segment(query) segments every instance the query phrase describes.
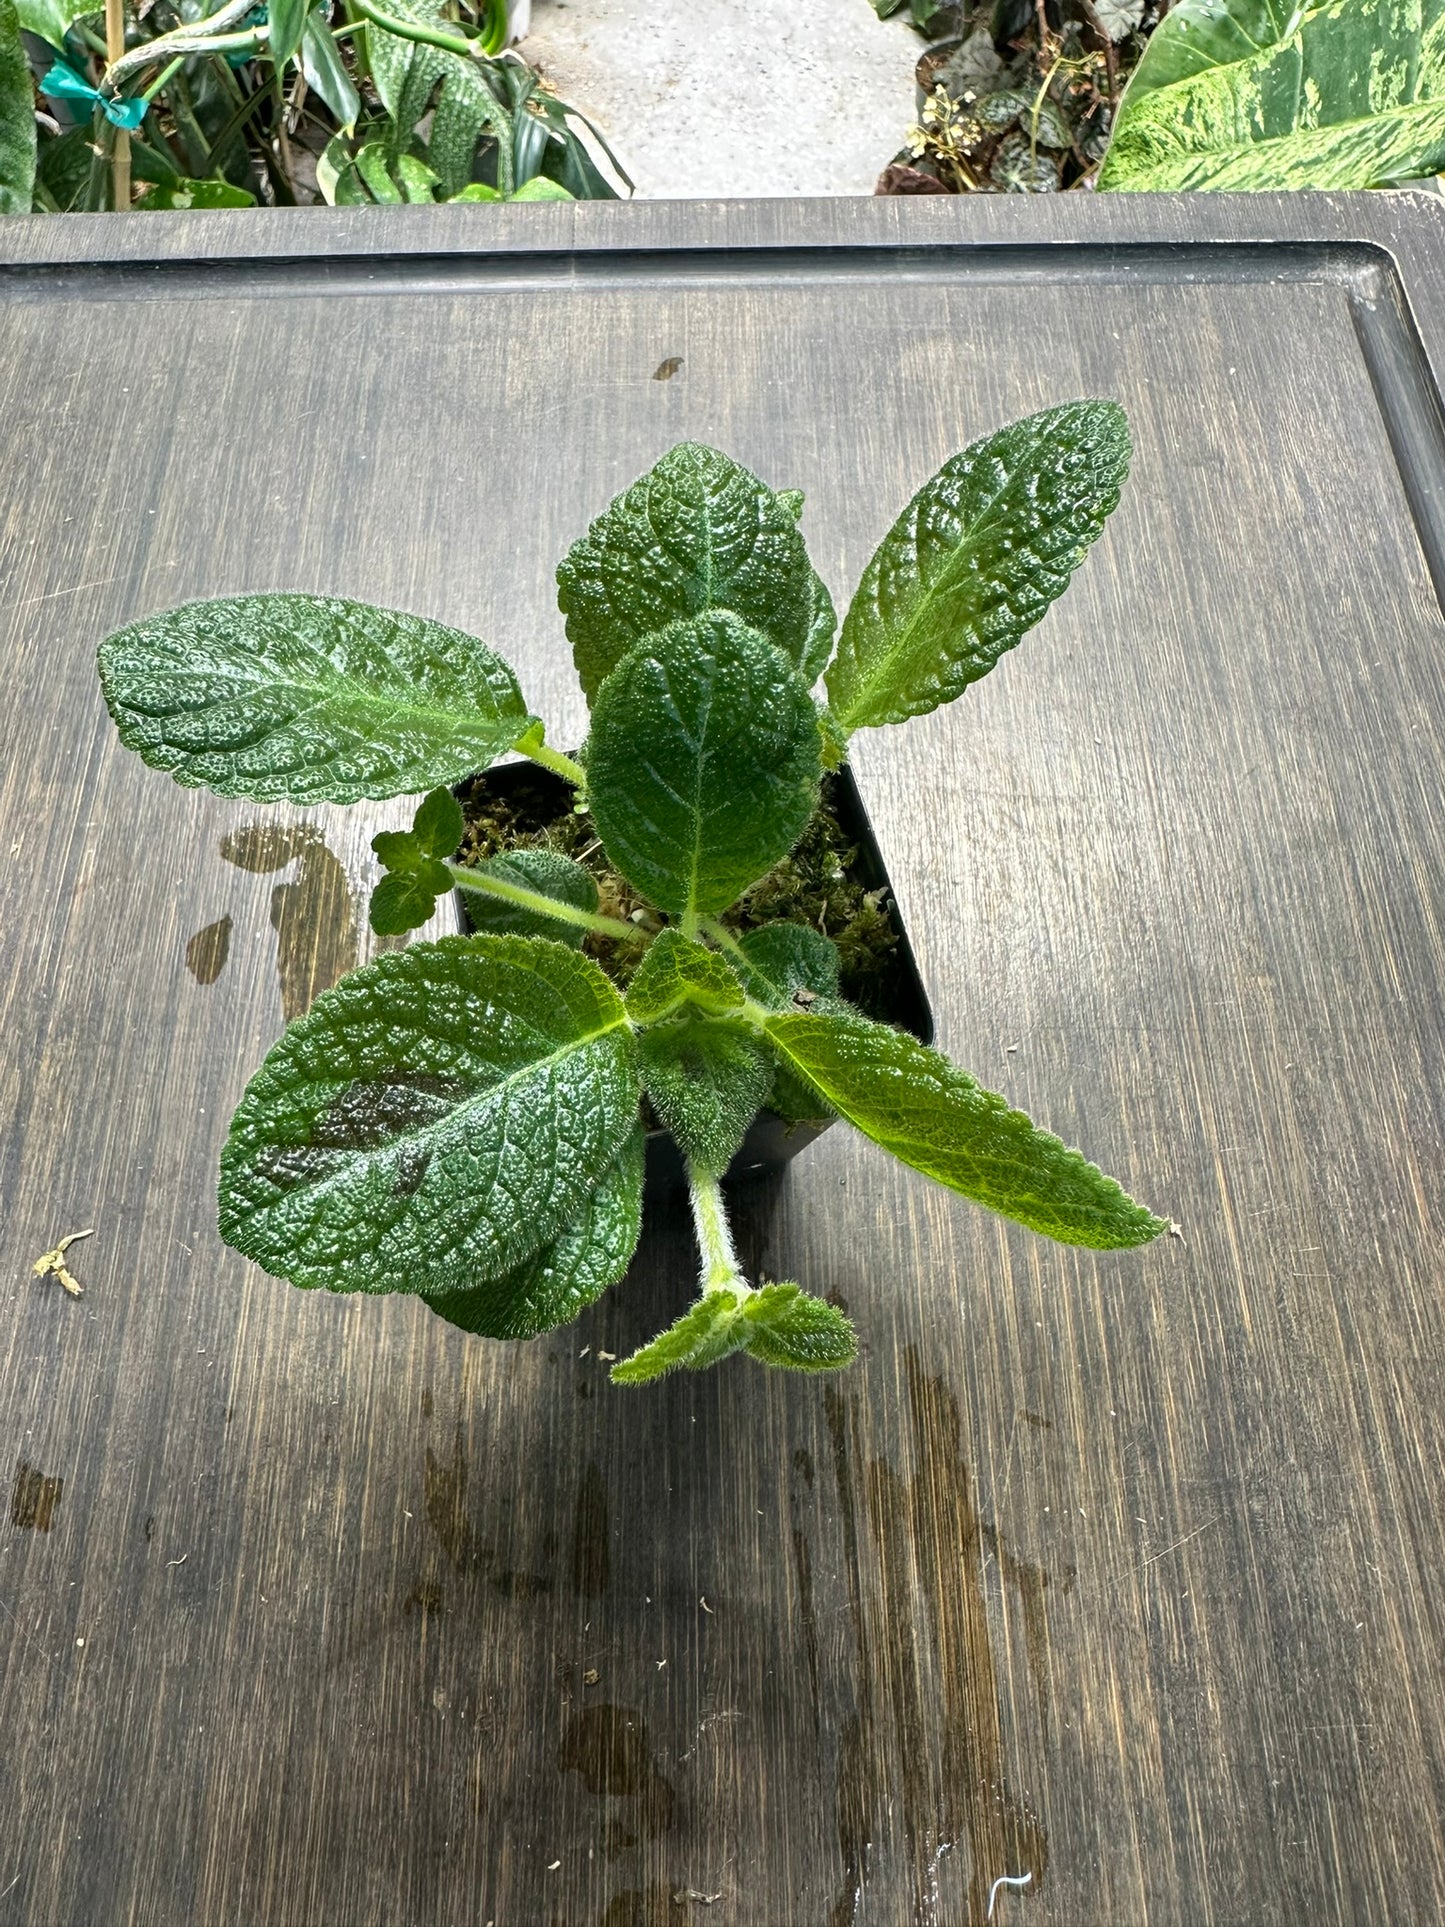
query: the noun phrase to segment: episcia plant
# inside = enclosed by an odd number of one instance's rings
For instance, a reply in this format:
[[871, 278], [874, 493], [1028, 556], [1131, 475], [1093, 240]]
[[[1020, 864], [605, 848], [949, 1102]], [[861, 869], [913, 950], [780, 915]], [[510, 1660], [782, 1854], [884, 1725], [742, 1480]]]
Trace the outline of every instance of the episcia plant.
[[[626, 1383], [744, 1351], [769, 1364], [812, 1371], [847, 1365], [857, 1341], [841, 1311], [792, 1282], [749, 1282], [734, 1252], [720, 1182], [760, 1107], [793, 1122], [842, 1118], [916, 1170], [1041, 1234], [1096, 1249], [1142, 1245], [1165, 1227], [1097, 1168], [928, 1046], [863, 1014], [840, 995], [838, 950], [813, 925], [788, 918], [749, 924], [735, 915], [810, 831], [825, 771], [840, 767], [856, 730], [897, 724], [952, 700], [991, 669], [1058, 597], [1118, 500], [1130, 456], [1126, 417], [1114, 403], [1086, 400], [1031, 416], [958, 453], [913, 497], [870, 560], [841, 625], [799, 533], [800, 493], [773, 490], [728, 456], [695, 443], [676, 446], [593, 523], [558, 567], [559, 597], [591, 721], [575, 759], [551, 746], [506, 663], [483, 642], [434, 621], [324, 596], [272, 593], [196, 602], [123, 628], [99, 649], [104, 696], [124, 742], [177, 781], [263, 802], [346, 803], [426, 792], [409, 830], [378, 834], [372, 927], [392, 936], [420, 927], [454, 886], [463, 890], [473, 931], [386, 952], [345, 977], [286, 1029], [243, 1094], [221, 1157], [219, 1226], [233, 1248], [301, 1288], [415, 1294], [459, 1328], [521, 1339], [569, 1321], [627, 1272], [642, 1224], [645, 1118], [667, 1127], [684, 1155], [701, 1261], [699, 1296], [677, 1322], [611, 1371]], [[459, 864], [464, 816], [450, 788], [512, 750], [573, 786], [573, 810], [632, 909], [613, 915], [588, 865], [544, 841]]]

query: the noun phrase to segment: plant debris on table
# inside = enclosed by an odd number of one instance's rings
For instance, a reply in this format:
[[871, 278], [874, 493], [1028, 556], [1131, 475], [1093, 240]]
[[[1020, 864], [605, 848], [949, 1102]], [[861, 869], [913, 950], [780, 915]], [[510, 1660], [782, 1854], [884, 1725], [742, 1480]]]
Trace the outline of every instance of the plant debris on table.
[[912, 23], [929, 38], [948, 36], [922, 54], [916, 71], [923, 104], [903, 148], [881, 175], [876, 191], [883, 195], [979, 192], [1049, 192], [1092, 187], [1107, 148], [1121, 92], [1171, 0], [981, 0], [975, 5], [936, 5], [930, 0], [872, 0], [881, 18], [910, 3]]

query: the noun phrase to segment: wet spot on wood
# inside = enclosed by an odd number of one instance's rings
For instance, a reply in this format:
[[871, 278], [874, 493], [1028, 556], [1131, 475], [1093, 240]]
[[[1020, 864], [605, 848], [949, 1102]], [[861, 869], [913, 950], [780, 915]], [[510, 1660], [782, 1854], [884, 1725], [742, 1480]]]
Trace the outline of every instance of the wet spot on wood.
[[605, 1483], [595, 1461], [589, 1461], [582, 1476], [574, 1511], [573, 1558], [573, 1590], [580, 1597], [598, 1597], [606, 1592], [609, 1579], [609, 1519]]
[[663, 360], [655, 371], [652, 380], [664, 382], [673, 378], [684, 365], [683, 357], [673, 356]]
[[198, 983], [207, 987], [217, 980], [228, 960], [233, 923], [232, 917], [228, 914], [196, 932], [189, 940], [185, 953], [186, 966]]
[[23, 1530], [50, 1531], [62, 1496], [64, 1483], [63, 1478], [46, 1476], [22, 1457], [17, 1464], [12, 1490], [10, 1515], [12, 1525]]
[[287, 825], [256, 824], [242, 826], [221, 839], [220, 852], [225, 861], [251, 873], [270, 874], [293, 862], [299, 863], [295, 881], [278, 884], [271, 894], [270, 918], [277, 935], [277, 967], [284, 1016], [288, 1022], [306, 1012], [314, 998], [357, 964], [359, 952], [356, 901], [343, 867], [312, 824]]
[[588, 1791], [599, 1796], [624, 1797], [638, 1800], [636, 1815], [642, 1834], [650, 1836], [665, 1831], [672, 1825], [676, 1795], [670, 1782], [656, 1768], [650, 1746], [646, 1721], [636, 1709], [603, 1702], [585, 1708], [571, 1719], [563, 1736], [558, 1758], [559, 1769], [579, 1773]]

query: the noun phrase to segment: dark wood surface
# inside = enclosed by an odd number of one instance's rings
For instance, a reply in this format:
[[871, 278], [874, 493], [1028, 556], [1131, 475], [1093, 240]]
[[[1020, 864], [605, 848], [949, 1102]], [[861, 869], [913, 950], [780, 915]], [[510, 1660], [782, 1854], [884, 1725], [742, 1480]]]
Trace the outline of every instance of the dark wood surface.
[[[1445, 621], [1432, 583], [1445, 483], [1429, 359], [1445, 367], [1445, 210], [1420, 198], [1168, 202], [538, 209], [10, 222], [1, 322], [0, 1243], [0, 1443], [12, 1492], [0, 1525], [0, 1923], [850, 1927], [1016, 1923], [1433, 1923], [1445, 1916], [1441, 1232], [1445, 1123]], [[439, 616], [495, 641], [565, 742], [583, 718], [550, 588], [555, 559], [611, 494], [680, 437], [707, 438], [808, 497], [804, 531], [839, 597], [904, 497], [959, 445], [1017, 414], [1083, 393], [1119, 397], [1138, 442], [1128, 495], [1070, 595], [994, 676], [945, 714], [859, 740], [855, 763], [949, 1051], [1177, 1219], [1180, 1233], [1137, 1255], [1072, 1253], [1002, 1225], [837, 1128], [736, 1211], [749, 1262], [843, 1296], [863, 1336], [860, 1363], [825, 1383], [728, 1366], [640, 1393], [610, 1389], [599, 1353], [626, 1351], [688, 1298], [694, 1264], [685, 1223], [655, 1222], [630, 1280], [567, 1332], [512, 1349], [465, 1337], [412, 1303], [307, 1297], [248, 1268], [217, 1240], [213, 1174], [230, 1107], [287, 1015], [367, 952], [368, 842], [404, 805], [296, 814], [184, 792], [118, 748], [94, 683], [93, 644], [122, 621], [191, 596], [278, 587], [347, 593]], [[70, 1253], [83, 1299], [29, 1269], [61, 1234], [95, 1227]], [[130, 248], [155, 258], [143, 274], [104, 265]]]

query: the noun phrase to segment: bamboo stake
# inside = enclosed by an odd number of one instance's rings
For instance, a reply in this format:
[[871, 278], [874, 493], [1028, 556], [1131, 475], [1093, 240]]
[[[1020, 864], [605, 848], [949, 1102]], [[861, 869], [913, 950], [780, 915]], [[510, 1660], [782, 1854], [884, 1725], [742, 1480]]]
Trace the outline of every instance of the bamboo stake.
[[[129, 130], [115, 126], [112, 131], [112, 160], [113, 206], [117, 211], [130, 209], [131, 201], [131, 163]], [[125, 53], [124, 0], [105, 0], [105, 21], [108, 65], [113, 66]]]

